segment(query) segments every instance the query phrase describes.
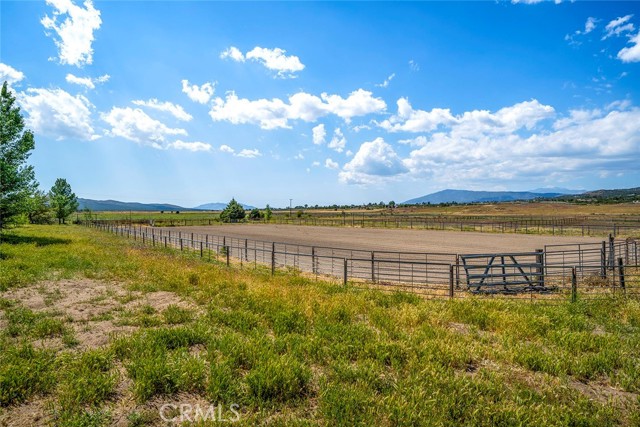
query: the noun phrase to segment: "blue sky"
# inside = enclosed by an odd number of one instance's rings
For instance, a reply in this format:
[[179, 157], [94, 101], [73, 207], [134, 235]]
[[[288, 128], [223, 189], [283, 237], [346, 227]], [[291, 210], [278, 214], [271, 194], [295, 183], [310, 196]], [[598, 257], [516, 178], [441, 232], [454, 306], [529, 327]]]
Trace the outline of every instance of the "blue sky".
[[280, 2], [154, 2], [51, 0], [47, 1], [1, 1], [0, 78], [10, 82], [37, 141], [31, 160], [42, 188], [49, 188], [57, 177], [66, 177], [79, 197], [147, 202], [168, 202], [188, 206], [234, 198], [258, 206], [287, 206], [291, 197], [296, 205], [401, 201], [446, 188], [489, 190], [521, 190], [556, 186], [580, 189], [614, 188], [640, 186], [640, 2]]

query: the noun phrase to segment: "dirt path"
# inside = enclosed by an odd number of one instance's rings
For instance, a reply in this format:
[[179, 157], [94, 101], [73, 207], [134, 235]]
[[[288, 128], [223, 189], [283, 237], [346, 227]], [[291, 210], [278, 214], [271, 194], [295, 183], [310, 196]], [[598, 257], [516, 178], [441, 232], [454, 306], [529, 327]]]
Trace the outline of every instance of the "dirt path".
[[603, 238], [593, 237], [509, 234], [427, 230], [340, 228], [333, 227], [257, 224], [230, 224], [212, 226], [174, 227], [169, 230], [192, 233], [219, 235], [256, 240], [272, 241], [299, 244], [364, 250], [417, 252], [430, 253], [438, 252], [455, 253], [528, 252], [552, 244], [590, 243], [601, 242]]

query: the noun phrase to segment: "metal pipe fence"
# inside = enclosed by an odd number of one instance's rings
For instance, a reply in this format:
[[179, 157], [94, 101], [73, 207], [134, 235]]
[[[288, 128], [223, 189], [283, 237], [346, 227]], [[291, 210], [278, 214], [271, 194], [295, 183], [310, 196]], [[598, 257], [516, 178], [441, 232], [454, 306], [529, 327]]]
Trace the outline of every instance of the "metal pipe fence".
[[270, 269], [272, 274], [279, 272], [292, 272], [321, 280], [389, 291], [407, 291], [427, 297], [448, 298], [468, 297], [472, 295], [499, 295], [512, 298], [536, 300], [556, 300], [561, 297], [595, 298], [622, 292], [631, 295], [638, 295], [640, 290], [639, 248], [636, 239], [617, 240], [611, 236], [608, 241], [596, 244], [550, 245], [536, 251], [527, 253], [463, 254], [371, 251], [256, 240], [227, 236], [195, 233], [143, 226], [133, 226], [103, 222], [92, 222], [87, 225], [138, 241], [143, 245], [176, 249], [206, 259], [244, 268]]

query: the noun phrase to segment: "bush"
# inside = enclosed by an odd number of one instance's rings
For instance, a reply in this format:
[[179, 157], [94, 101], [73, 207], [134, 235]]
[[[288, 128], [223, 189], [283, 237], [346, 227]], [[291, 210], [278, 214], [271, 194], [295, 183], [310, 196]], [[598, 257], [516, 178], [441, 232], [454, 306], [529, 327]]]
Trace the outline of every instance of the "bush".
[[244, 219], [246, 215], [244, 208], [234, 199], [232, 199], [224, 210], [220, 213], [220, 221], [227, 223], [232, 222], [236, 222], [240, 221]]
[[255, 208], [250, 211], [249, 218], [251, 220], [258, 220], [262, 219], [263, 216], [259, 209]]

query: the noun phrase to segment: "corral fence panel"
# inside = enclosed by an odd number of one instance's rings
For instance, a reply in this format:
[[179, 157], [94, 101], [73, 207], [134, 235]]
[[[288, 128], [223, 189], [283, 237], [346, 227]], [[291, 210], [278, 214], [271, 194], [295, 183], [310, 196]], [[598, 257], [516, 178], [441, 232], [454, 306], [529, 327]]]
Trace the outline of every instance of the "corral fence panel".
[[640, 286], [638, 278], [640, 250], [637, 239], [616, 239], [612, 236], [600, 243], [551, 245], [532, 252], [467, 254], [374, 251], [256, 240], [227, 236], [177, 231], [161, 227], [135, 226], [99, 220], [88, 225], [142, 242], [143, 244], [171, 248], [245, 268], [270, 268], [272, 272], [286, 270], [321, 279], [386, 290], [401, 290], [434, 297], [455, 297], [474, 294], [530, 295], [545, 299], [547, 295], [565, 295], [573, 297], [574, 293], [593, 297], [619, 291], [631, 294], [637, 293]]

